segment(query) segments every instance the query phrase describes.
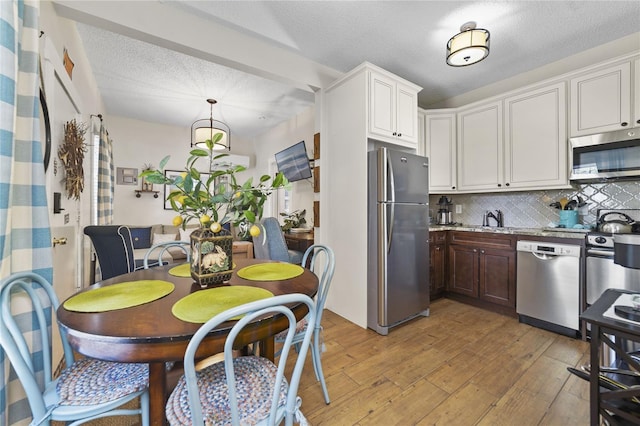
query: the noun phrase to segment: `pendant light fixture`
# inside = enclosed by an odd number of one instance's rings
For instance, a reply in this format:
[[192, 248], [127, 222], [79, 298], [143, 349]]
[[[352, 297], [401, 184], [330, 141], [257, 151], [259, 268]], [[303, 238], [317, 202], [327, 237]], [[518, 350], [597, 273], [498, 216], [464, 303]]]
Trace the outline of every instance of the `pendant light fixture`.
[[216, 151], [230, 150], [230, 129], [228, 125], [220, 121], [213, 119], [213, 105], [218, 102], [214, 99], [209, 99], [205, 100], [210, 104], [210, 118], [197, 120], [191, 125], [191, 147], [194, 147], [206, 149], [206, 140], [213, 140], [214, 135], [221, 133], [223, 134], [222, 138], [214, 145], [213, 150]]
[[477, 29], [475, 22], [471, 21], [462, 25], [460, 29], [461, 32], [452, 37], [447, 44], [447, 56], [446, 61], [448, 65], [456, 67], [467, 66], [478, 62], [489, 56], [489, 49], [490, 35], [488, 30], [484, 29]]

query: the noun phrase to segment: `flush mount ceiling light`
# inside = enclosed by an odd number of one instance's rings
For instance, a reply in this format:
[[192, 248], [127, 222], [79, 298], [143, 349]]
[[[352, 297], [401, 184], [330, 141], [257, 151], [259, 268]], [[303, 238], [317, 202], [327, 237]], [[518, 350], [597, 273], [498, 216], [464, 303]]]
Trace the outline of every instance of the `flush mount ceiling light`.
[[490, 35], [488, 30], [476, 28], [476, 23], [471, 21], [462, 25], [460, 29], [461, 32], [452, 37], [447, 44], [447, 56], [446, 60], [447, 64], [456, 67], [467, 66], [478, 62], [489, 56], [489, 49]]
[[207, 101], [210, 105], [210, 118], [197, 120], [191, 125], [191, 147], [207, 149], [206, 142], [208, 140], [212, 140], [217, 133], [222, 133], [223, 135], [219, 141], [215, 143], [213, 150], [217, 151], [228, 150], [230, 151], [230, 129], [228, 125], [220, 121], [213, 119], [213, 112], [212, 114], [213, 105], [218, 102], [214, 99], [207, 99]]

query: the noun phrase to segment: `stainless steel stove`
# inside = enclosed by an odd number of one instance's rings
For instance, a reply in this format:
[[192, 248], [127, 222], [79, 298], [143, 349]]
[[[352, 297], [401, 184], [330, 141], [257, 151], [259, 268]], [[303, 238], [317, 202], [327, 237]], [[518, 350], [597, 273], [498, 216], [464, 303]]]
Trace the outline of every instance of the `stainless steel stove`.
[[[616, 234], [591, 231], [586, 236], [586, 301], [588, 305], [593, 304], [607, 288], [613, 288], [626, 289], [640, 292], [640, 269], [633, 269], [614, 263], [615, 247], [614, 238]], [[626, 214], [634, 220], [640, 221], [640, 209], [627, 209], [623, 210], [599, 210], [598, 217], [610, 212], [620, 212]]]

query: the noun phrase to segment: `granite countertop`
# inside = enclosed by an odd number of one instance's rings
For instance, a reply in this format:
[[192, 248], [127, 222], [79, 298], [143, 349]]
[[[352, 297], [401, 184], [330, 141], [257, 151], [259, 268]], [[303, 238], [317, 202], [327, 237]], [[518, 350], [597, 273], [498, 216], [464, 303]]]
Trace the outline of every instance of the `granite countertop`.
[[448, 231], [448, 230], [459, 231], [481, 232], [520, 235], [529, 235], [547, 237], [582, 239], [590, 229], [571, 229], [551, 228], [531, 228], [509, 227], [491, 227], [478, 225], [462, 224], [456, 224], [452, 225], [429, 225], [429, 232]]

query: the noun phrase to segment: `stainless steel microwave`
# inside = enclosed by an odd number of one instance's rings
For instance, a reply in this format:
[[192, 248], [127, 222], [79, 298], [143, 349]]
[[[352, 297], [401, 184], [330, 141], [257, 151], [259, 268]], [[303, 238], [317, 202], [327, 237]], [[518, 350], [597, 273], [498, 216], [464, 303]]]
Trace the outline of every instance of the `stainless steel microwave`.
[[634, 128], [573, 138], [569, 138], [570, 146], [570, 181], [598, 181], [610, 179], [640, 179], [640, 128]]

